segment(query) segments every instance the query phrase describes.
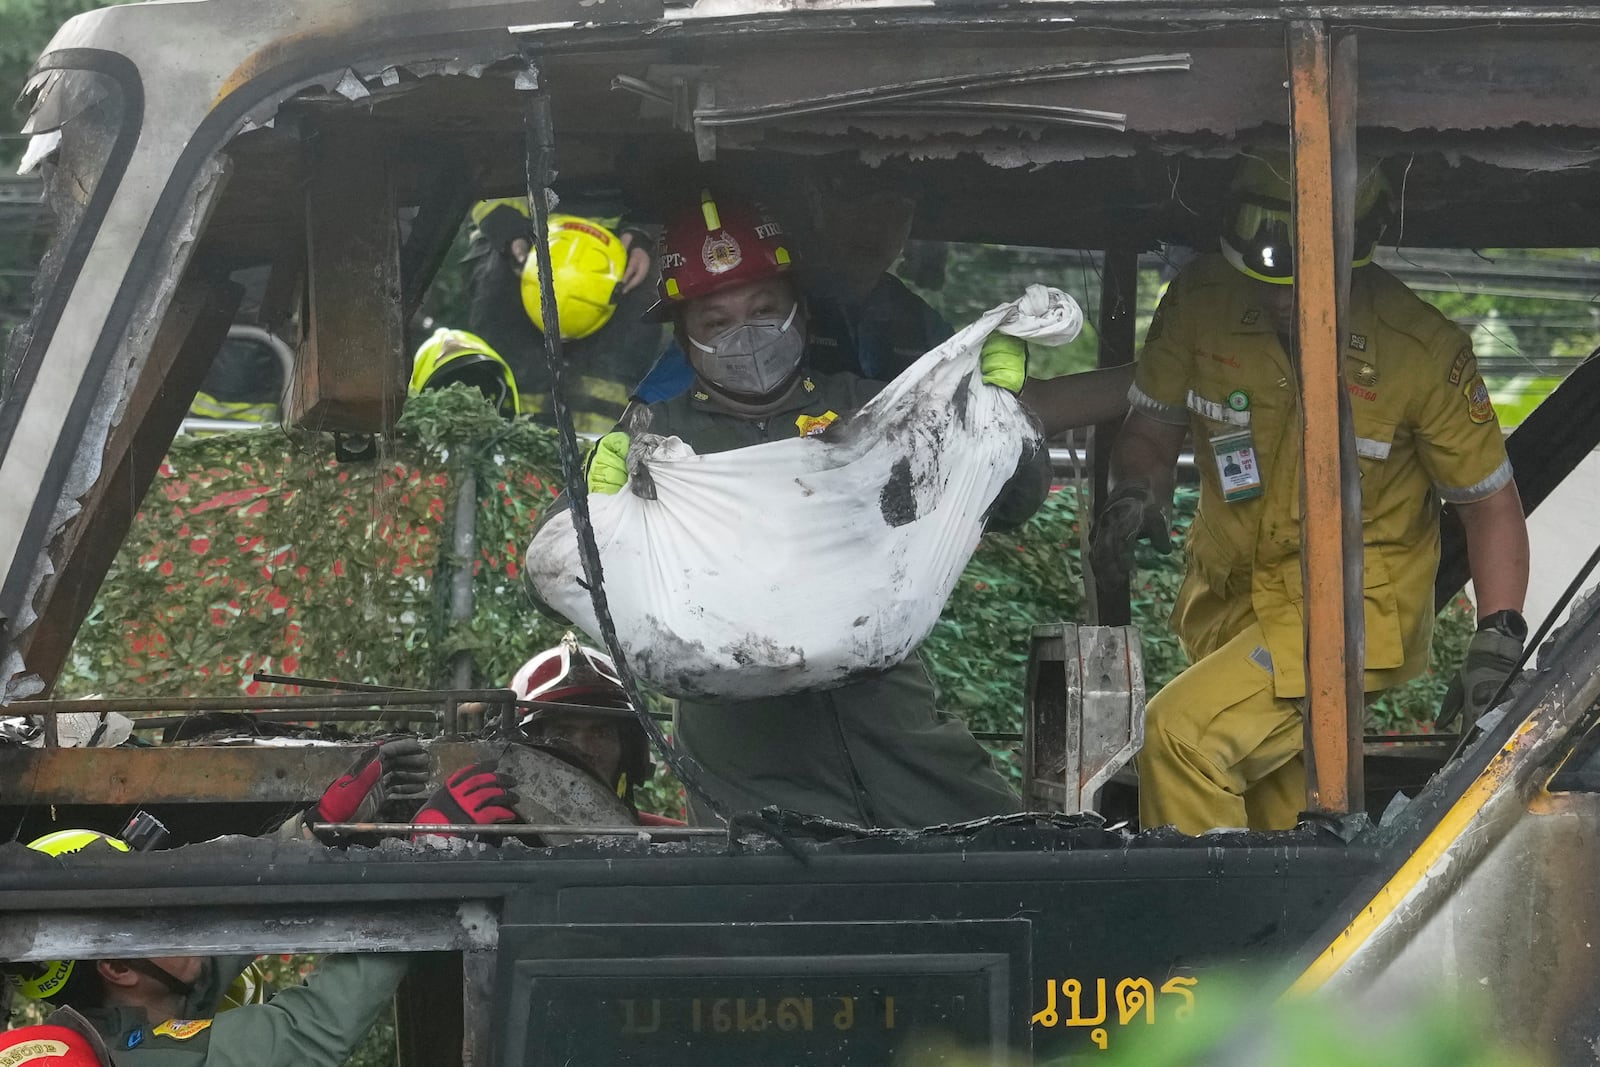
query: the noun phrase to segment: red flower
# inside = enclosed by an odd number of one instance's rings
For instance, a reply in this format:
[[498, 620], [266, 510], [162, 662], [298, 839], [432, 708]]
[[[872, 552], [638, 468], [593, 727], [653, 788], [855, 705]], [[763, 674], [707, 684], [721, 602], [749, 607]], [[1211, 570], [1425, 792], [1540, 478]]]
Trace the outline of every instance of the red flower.
[[202, 536], [196, 538], [191, 541], [189, 546], [191, 550], [197, 554], [204, 554], [209, 551], [211, 544], [209, 537]]

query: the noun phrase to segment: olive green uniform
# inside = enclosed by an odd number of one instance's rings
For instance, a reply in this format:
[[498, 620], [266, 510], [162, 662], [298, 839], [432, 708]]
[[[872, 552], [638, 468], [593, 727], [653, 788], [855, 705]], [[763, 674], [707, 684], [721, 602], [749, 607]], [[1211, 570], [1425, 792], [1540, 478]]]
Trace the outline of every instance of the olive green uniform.
[[[701, 767], [715, 795], [735, 810], [752, 810], [771, 805], [863, 825], [916, 828], [944, 822], [966, 821], [1020, 810], [1020, 802], [962, 722], [936, 710], [936, 690], [923, 664], [914, 656], [890, 670], [838, 688], [728, 703], [679, 702], [675, 744]], [[622, 429], [678, 437], [704, 455], [823, 431], [832, 421], [859, 408], [883, 386], [848, 374], [803, 376], [783, 403], [760, 417], [732, 413], [698, 385], [675, 398], [630, 411]], [[994, 509], [996, 520], [1020, 521], [1036, 509], [1048, 487], [1048, 456], [1044, 455], [1023, 466]], [[705, 823], [711, 813], [692, 800], [692, 820]], [[804, 610], [804, 589], [797, 583], [796, 610]]]
[[153, 1022], [137, 1007], [102, 1007], [81, 1013], [107, 1041], [114, 1067], [338, 1067], [346, 1062], [390, 1001], [410, 962], [406, 955], [361, 955], [326, 956], [305, 985], [282, 990], [264, 1004], [249, 1005], [210, 1016]]

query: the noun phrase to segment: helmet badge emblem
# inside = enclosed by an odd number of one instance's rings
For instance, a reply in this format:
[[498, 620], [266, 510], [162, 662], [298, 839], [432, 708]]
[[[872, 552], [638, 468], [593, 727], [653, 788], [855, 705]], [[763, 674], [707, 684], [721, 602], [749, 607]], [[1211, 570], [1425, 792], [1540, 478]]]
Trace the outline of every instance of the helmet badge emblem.
[[702, 249], [702, 260], [706, 270], [713, 275], [725, 273], [739, 266], [742, 261], [742, 254], [739, 244], [725, 230], [716, 234], [706, 236]]

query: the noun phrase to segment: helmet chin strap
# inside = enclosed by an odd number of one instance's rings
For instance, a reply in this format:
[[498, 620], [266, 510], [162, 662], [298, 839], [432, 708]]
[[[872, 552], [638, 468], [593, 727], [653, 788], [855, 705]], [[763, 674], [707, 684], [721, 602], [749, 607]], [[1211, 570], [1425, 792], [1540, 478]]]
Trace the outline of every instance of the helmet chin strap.
[[149, 959], [145, 958], [135, 958], [122, 961], [130, 968], [155, 980], [176, 996], [187, 999], [194, 992], [194, 983], [184, 982]]

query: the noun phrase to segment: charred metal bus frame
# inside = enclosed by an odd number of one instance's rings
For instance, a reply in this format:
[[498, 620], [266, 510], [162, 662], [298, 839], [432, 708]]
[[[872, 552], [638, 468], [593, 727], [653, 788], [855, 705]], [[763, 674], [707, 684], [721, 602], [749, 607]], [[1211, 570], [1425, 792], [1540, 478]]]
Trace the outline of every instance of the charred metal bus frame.
[[[0, 416], [0, 594], [7, 696], [28, 697], [52, 680], [147, 486], [232, 315], [231, 254], [264, 248], [291, 265], [268, 295], [305, 312], [305, 343], [331, 375], [306, 387], [299, 415], [328, 428], [378, 433], [391, 425], [405, 383], [399, 353], [355, 393], [340, 396], [336, 373], [361, 342], [394, 341], [398, 309], [415, 305], [474, 194], [516, 186], [523, 144], [454, 114], [466, 139], [501, 137], [466, 166], [445, 155], [403, 202], [414, 210], [409, 240], [367, 224], [395, 218], [394, 185], [336, 186], [365, 152], [391, 166], [405, 139], [383, 140], [388, 100], [433, 77], [561, 96], [583, 65], [634, 53], [659, 68], [661, 119], [700, 156], [827, 144], [827, 131], [781, 127], [779, 142], [762, 146], [761, 113], [822, 47], [905, 54], [957, 45], [991, 72], [1024, 47], [1087, 58], [1190, 55], [1194, 74], [1178, 84], [1123, 83], [1085, 96], [1142, 116], [1209, 106], [1216, 128], [1194, 121], [1170, 142], [1221, 160], [1234, 133], [1260, 126], [1259, 100], [1292, 134], [1298, 202], [1311, 809], [1331, 818], [1289, 835], [1127, 836], [1088, 820], [1041, 816], [904, 836], [799, 828], [783, 848], [759, 825], [732, 830], [724, 842], [604, 841], [535, 853], [511, 845], [492, 856], [349, 851], [236, 839], [66, 870], [14, 845], [0, 846], [0, 957], [23, 959], [233, 951], [381, 950], [461, 953], [411, 980], [419, 1004], [469, 985], [460, 1027], [413, 1035], [411, 1061], [541, 1063], [606, 1054], [657, 1061], [772, 1062], [838, 1055], [818, 1034], [850, 1032], [852, 1063], [886, 1057], [896, 1017], [937, 1021], [975, 1047], [1048, 1053], [1108, 1047], [1127, 1026], [1203, 1009], [1205, 976], [1234, 963], [1289, 960], [1282, 984], [1390, 998], [1414, 980], [1484, 978], [1503, 1027], [1565, 1057], [1593, 1040], [1596, 900], [1593, 708], [1600, 691], [1600, 621], [1589, 611], [1504, 718], [1388, 825], [1341, 841], [1339, 815], [1362, 807], [1359, 483], [1338, 361], [1357, 136], [1504, 163], [1474, 168], [1476, 214], [1447, 197], [1411, 211], [1406, 230], [1418, 244], [1600, 245], [1590, 135], [1600, 14], [1576, 5], [1166, 4], [1120, 1], [966, 5], [633, 0], [428, 4], [210, 1], [106, 9], [69, 22], [37, 65], [29, 132], [96, 158], [45, 268], [49, 280], [11, 358]], [[140, 801], [303, 801], [343, 760], [214, 750], [47, 750], [0, 753], [2, 802], [19, 820], [51, 803], [83, 814]], [[1136, 255], [1186, 216], [1152, 219], [1111, 197], [1121, 151], [1102, 139], [1074, 154], [1099, 200], [1038, 199], [1028, 212], [974, 210], [1020, 194], [1015, 171], [977, 170], [995, 185], [930, 213], [930, 234], [1028, 244], [1045, 228], [1105, 249], [1102, 362], [1132, 359]], [[1519, 487], [1530, 510], [1600, 438], [1587, 363], [1511, 439]], [[294, 125], [319, 154], [299, 232], [249, 212], [259, 159], [243, 133]], [[556, 113], [563, 167], [589, 168], [582, 125]], [[1466, 559], [1455, 535], [1440, 570], [1441, 598], [1461, 587]], [[371, 284], [340, 283], [331, 266], [387, 264]], [[954, 133], [941, 151], [953, 174], [962, 164]], [[1578, 171], [1539, 171], [1557, 156]]]

